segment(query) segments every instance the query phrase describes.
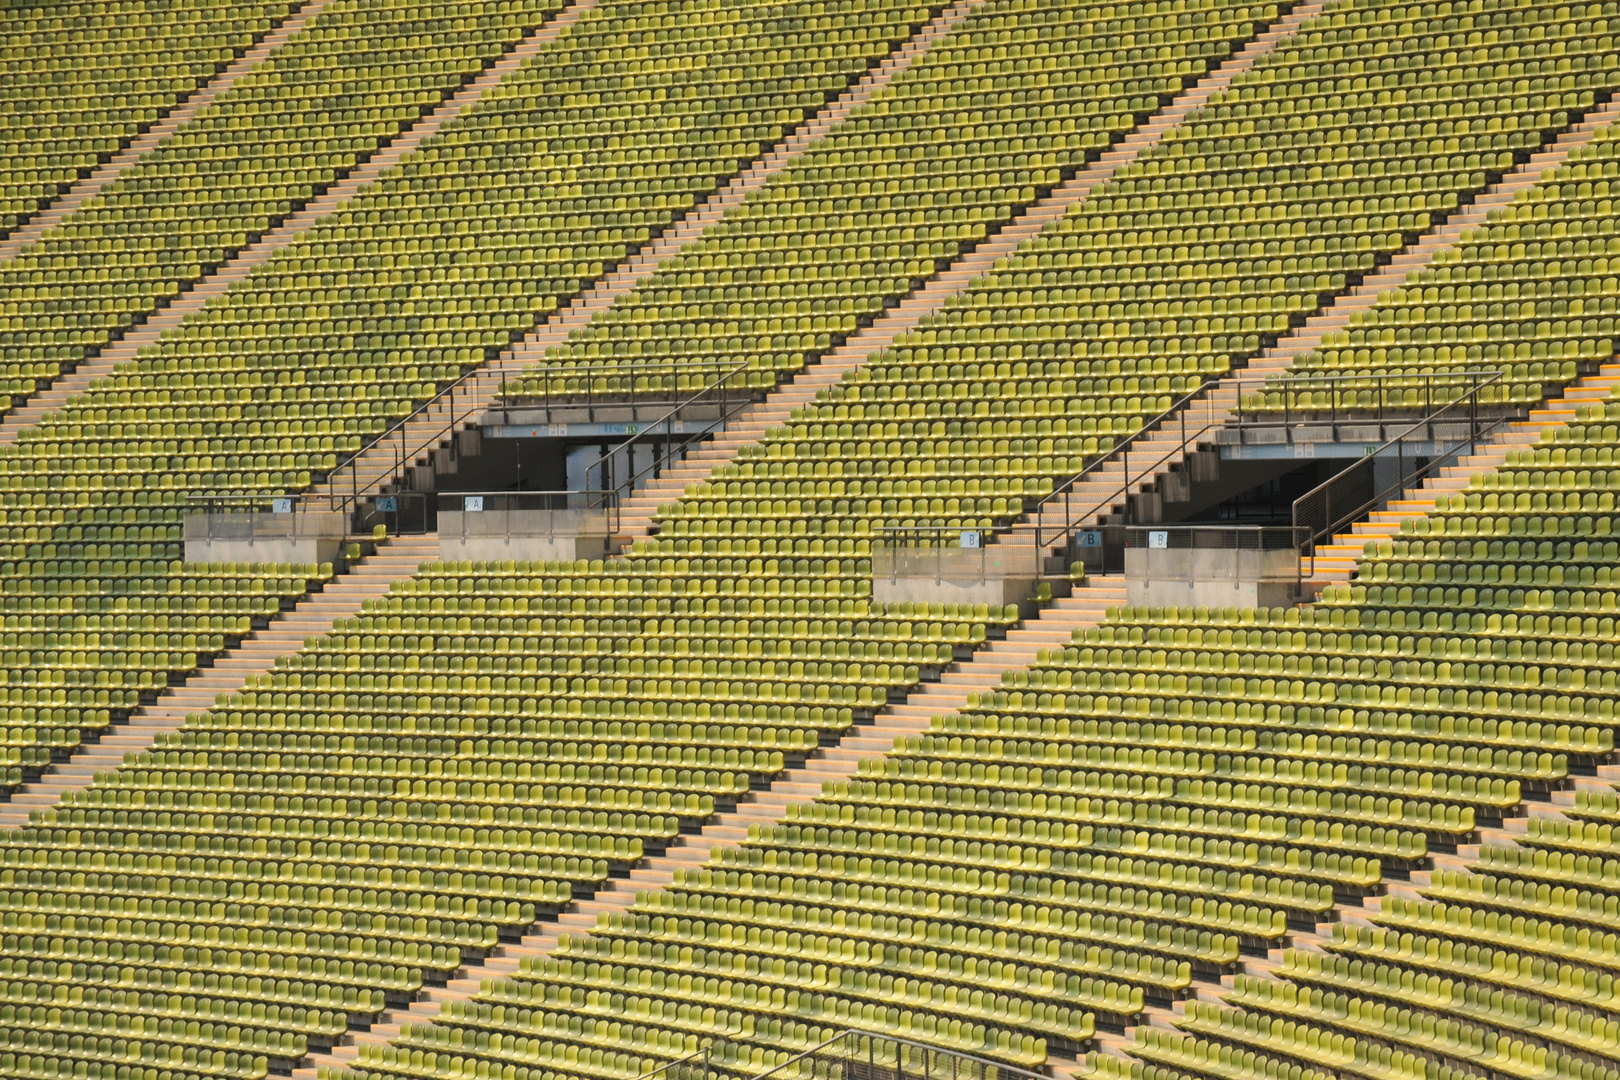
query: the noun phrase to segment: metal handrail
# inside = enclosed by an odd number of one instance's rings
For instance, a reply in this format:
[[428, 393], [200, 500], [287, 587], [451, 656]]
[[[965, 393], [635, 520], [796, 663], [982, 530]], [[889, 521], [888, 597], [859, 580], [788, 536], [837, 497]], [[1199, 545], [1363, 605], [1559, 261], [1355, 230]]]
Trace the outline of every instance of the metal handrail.
[[[1310, 533], [1300, 550], [1301, 562], [1308, 556], [1304, 547], [1308, 546], [1313, 577], [1316, 544], [1322, 539], [1330, 538], [1346, 525], [1362, 518], [1374, 508], [1461, 453], [1465, 441], [1470, 453], [1474, 452], [1482, 435], [1499, 427], [1509, 420], [1505, 417], [1494, 418], [1481, 429], [1478, 413], [1478, 394], [1485, 388], [1503, 380], [1508, 372], [1498, 369], [1493, 377], [1475, 385], [1468, 393], [1417, 421], [1350, 466], [1295, 499], [1292, 505], [1294, 527], [1307, 529]], [[1369, 466], [1392, 446], [1396, 448], [1397, 480], [1370, 499], [1335, 519], [1331, 514], [1331, 488], [1356, 469]], [[1469, 434], [1466, 440], [1459, 439], [1454, 447], [1432, 456], [1428, 463], [1407, 474], [1405, 467], [1405, 441], [1413, 432], [1432, 425], [1437, 418], [1466, 402], [1469, 407]], [[1320, 493], [1325, 493], [1328, 511], [1325, 523], [1320, 529], [1300, 524], [1301, 505]]]
[[[937, 525], [877, 526], [871, 553], [870, 568], [874, 579], [887, 577], [892, 582], [900, 577], [898, 553], [909, 537], [956, 538], [956, 543], [932, 543], [916, 549], [929, 554], [917, 557], [922, 560], [932, 558], [932, 573], [936, 582], [944, 580], [946, 559], [952, 554], [965, 552], [978, 555], [978, 579], [983, 581], [991, 554], [991, 548], [997, 539], [1011, 532], [1011, 526], [1003, 524], [978, 527]], [[965, 546], [960, 543], [963, 534], [971, 533], [977, 542], [975, 546]], [[887, 554], [888, 569], [885, 574], [883, 566]], [[970, 574], [962, 574], [969, 580], [973, 580]]]
[[[745, 361], [732, 368], [706, 387], [673, 407], [661, 417], [651, 422], [616, 446], [597, 463], [603, 465], [619, 454], [633, 454], [633, 445], [645, 438], [650, 438], [661, 424], [664, 428], [664, 437], [652, 462], [641, 470], [631, 473], [624, 484], [615, 486], [615, 490], [634, 491], [643, 478], [657, 479], [664, 467], [672, 460], [684, 456], [687, 447], [720, 429], [732, 418], [733, 407], [729, 405], [727, 389], [733, 376], [751, 367], [751, 361]], [[719, 411], [700, 431], [687, 433], [687, 437], [677, 446], [674, 442], [674, 419], [697, 401], [709, 395], [719, 389]], [[742, 395], [737, 412], [753, 402], [748, 395]], [[634, 466], [634, 459], [631, 455], [629, 465]]]
[[703, 1043], [699, 1049], [682, 1057], [663, 1064], [654, 1069], [640, 1074], [635, 1080], [651, 1080], [671, 1069], [701, 1057], [705, 1061], [704, 1070], [706, 1075], [710, 1072], [709, 1061], [713, 1043], [709, 1040]]
[[[1411, 409], [1422, 409], [1426, 414], [1435, 410], [1434, 397], [1436, 386], [1462, 385], [1463, 381], [1471, 381], [1474, 390], [1502, 374], [1500, 369], [1467, 369], [1445, 372], [1385, 373], [1318, 375], [1290, 375], [1264, 378], [1249, 394], [1261, 394], [1280, 389], [1285, 395], [1281, 411], [1245, 409], [1245, 392], [1239, 391], [1235, 412], [1237, 425], [1243, 428], [1274, 426], [1291, 430], [1299, 420], [1322, 417], [1323, 409], [1294, 405], [1289, 390], [1302, 386], [1309, 389], [1312, 384], [1346, 385], [1359, 390], [1363, 384], [1422, 379], [1424, 387], [1424, 403], [1397, 411], [1410, 413]], [[1343, 417], [1365, 420], [1368, 411], [1351, 406], [1341, 406], [1336, 395], [1333, 402], [1326, 407], [1329, 423], [1336, 423]], [[1374, 416], [1381, 425], [1386, 418], [1385, 394], [1380, 390]], [[1238, 379], [1240, 385], [1247, 380]]]
[[[1054, 487], [1053, 491], [1039, 500], [1029, 512], [1035, 519], [1035, 574], [1038, 580], [1043, 576], [1041, 551], [1051, 544], [1043, 543], [1046, 505], [1072, 491], [1075, 486], [1119, 456], [1123, 464], [1124, 478], [1121, 487], [1103, 498], [1079, 520], [1085, 521], [1104, 506], [1109, 505], [1122, 493], [1128, 493], [1131, 484], [1129, 452], [1133, 444], [1159, 429], [1160, 424], [1177, 412], [1181, 413], [1181, 436], [1179, 446], [1162, 457], [1149, 468], [1155, 469], [1188, 446], [1189, 438], [1196, 438], [1204, 432], [1221, 425], [1208, 422], [1190, 435], [1187, 430], [1186, 407], [1220, 383], [1219, 379], [1207, 381], [1175, 401], [1169, 407], [1147, 421], [1141, 427], [1088, 464], [1080, 471]], [[1051, 539], [1060, 541], [1076, 532], [1076, 524], [1071, 509], [1071, 500], [1064, 496], [1065, 516], [1063, 528]]]
[[[1242, 404], [1245, 391], [1250, 383], [1260, 390], [1304, 384], [1342, 384], [1351, 382], [1408, 379], [1412, 376], [1393, 373], [1386, 375], [1323, 375], [1247, 378], [1230, 376], [1209, 380], [1183, 396], [1074, 475], [1059, 484], [1029, 511], [1034, 517], [1036, 558], [1039, 565], [1041, 550], [1074, 535], [1079, 526], [1124, 496], [1128, 518], [1131, 486], [1186, 451], [1189, 444], [1214, 428], [1257, 426], [1243, 419]], [[1124, 475], [1119, 486], [1097, 500], [1089, 509], [1076, 517], [1067, 495], [1080, 483], [1118, 458]], [[1179, 443], [1131, 477], [1130, 450], [1138, 441], [1163, 430], [1163, 423], [1178, 411], [1181, 419]], [[1187, 410], [1194, 402], [1222, 384], [1235, 391], [1238, 404], [1234, 419], [1209, 420], [1189, 431]], [[1471, 404], [1473, 424], [1477, 428], [1478, 399], [1482, 390], [1501, 381], [1504, 371], [1469, 369], [1436, 377], [1473, 377], [1475, 381], [1464, 394], [1418, 420], [1407, 432], [1428, 423], [1465, 400]], [[1062, 527], [1048, 538], [1044, 521], [1049, 502], [1064, 496], [1064, 521]], [[1271, 422], [1291, 425], [1293, 421], [1285, 411], [1284, 420]], [[1385, 416], [1381, 405], [1377, 419], [1381, 426]], [[1043, 576], [1037, 564], [1037, 577]]]
[[[461, 416], [456, 416], [455, 393], [457, 388], [485, 373], [487, 369], [480, 367], [459, 377], [428, 400], [400, 419], [395, 427], [399, 433], [399, 449], [395, 461], [396, 465], [393, 475], [401, 478], [405, 468], [414, 455], [436, 443], [446, 432], [450, 431], [475, 410], [471, 408]], [[449, 421], [411, 451], [406, 449], [406, 429], [411, 421], [427, 412], [447, 398], [450, 411]], [[361, 495], [369, 495], [374, 487], [379, 487], [388, 479], [385, 474], [362, 489], [358, 485], [358, 460], [390, 438], [392, 428], [371, 444], [363, 446], [327, 473], [327, 483], [345, 468], [351, 468], [351, 499], [357, 503]]]

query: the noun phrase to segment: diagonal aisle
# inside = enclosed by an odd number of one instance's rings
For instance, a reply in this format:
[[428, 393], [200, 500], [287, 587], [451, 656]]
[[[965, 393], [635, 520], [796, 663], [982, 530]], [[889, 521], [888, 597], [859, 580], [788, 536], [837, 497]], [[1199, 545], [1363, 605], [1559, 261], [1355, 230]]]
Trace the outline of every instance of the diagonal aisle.
[[1225, 88], [1231, 81], [1324, 9], [1326, 0], [1311, 0], [1297, 5], [1242, 47], [1235, 55], [1192, 85], [1077, 174], [1032, 205], [923, 286], [743, 413], [731, 424], [630, 497], [624, 505], [618, 540], [627, 545], [651, 533], [659, 506], [678, 498], [689, 484], [705, 479], [734, 460], [740, 448], [756, 444], [765, 432], [781, 424], [851, 372], [913, 330], [1030, 239], [1084, 201], [1088, 194], [1161, 140], [1167, 132]]
[[325, 584], [321, 591], [298, 597], [292, 608], [271, 618], [266, 628], [247, 635], [238, 646], [159, 695], [153, 703], [136, 709], [126, 720], [109, 728], [94, 744], [81, 746], [66, 762], [47, 767], [37, 779], [14, 790], [0, 807], [0, 830], [26, 827], [31, 813], [59, 804], [65, 795], [87, 788], [99, 774], [121, 767], [128, 756], [151, 748], [183, 725], [188, 716], [213, 708], [218, 697], [239, 690], [247, 680], [269, 671], [279, 658], [294, 653], [310, 640], [330, 633], [336, 620], [358, 615], [366, 601], [382, 597], [393, 582], [413, 576], [423, 564], [439, 558], [436, 535], [389, 540], [360, 564]]
[[278, 0], [263, 4], [250, 0], [139, 0], [110, 7], [98, 0], [70, 0], [49, 5], [12, 4], [0, 10], [0, 53], [7, 65], [7, 79], [0, 86], [0, 241], [68, 192], [175, 110], [182, 110], [228, 67], [240, 70], [239, 56], [298, 10], [299, 4]]

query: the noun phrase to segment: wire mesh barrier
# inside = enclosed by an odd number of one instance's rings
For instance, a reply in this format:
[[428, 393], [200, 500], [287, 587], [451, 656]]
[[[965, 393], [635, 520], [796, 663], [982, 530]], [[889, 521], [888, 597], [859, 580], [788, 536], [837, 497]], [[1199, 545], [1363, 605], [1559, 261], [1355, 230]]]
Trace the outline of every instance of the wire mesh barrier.
[[1220, 553], [1224, 557], [1199, 560], [1197, 573], [1207, 580], [1261, 576], [1277, 580], [1299, 581], [1299, 561], [1296, 556], [1306, 533], [1292, 526], [1240, 525], [1108, 525], [1082, 531], [1077, 540], [1077, 553], [1088, 574], [1127, 574], [1131, 551]]
[[436, 529], [436, 498], [430, 493], [404, 491], [399, 493], [362, 495], [189, 495], [183, 533], [187, 540], [288, 539], [331, 533], [335, 521], [340, 535], [347, 537], [370, 537], [380, 528], [388, 536], [422, 535]]
[[437, 494], [438, 532], [442, 540], [502, 537], [599, 538], [605, 542], [618, 529], [618, 492], [611, 490], [584, 489], [549, 491], [447, 492]]
[[875, 530], [872, 552], [873, 578], [932, 578], [936, 580], [979, 581], [1005, 576], [991, 547], [1007, 533], [1006, 527], [915, 526], [884, 526]]
[[[1051, 1080], [1041, 1075], [989, 1059], [896, 1037], [851, 1030], [844, 1031], [766, 1071], [755, 1074], [750, 1080]], [[733, 1080], [742, 1071], [733, 1066], [723, 1068], [717, 1063], [724, 1058], [717, 1045], [710, 1046], [642, 1075], [638, 1080]]]

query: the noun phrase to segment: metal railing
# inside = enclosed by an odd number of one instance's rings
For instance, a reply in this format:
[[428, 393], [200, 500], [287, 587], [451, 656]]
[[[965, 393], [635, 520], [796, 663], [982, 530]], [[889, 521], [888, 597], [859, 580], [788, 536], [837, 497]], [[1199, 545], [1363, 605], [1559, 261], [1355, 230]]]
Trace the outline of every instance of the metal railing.
[[187, 516], [197, 515], [209, 536], [225, 539], [254, 516], [269, 516], [270, 521], [286, 516], [292, 536], [305, 529], [300, 521], [326, 517], [341, 518], [348, 537], [369, 537], [378, 525], [383, 526], [389, 536], [420, 535], [433, 531], [435, 524], [431, 494], [405, 491], [394, 494], [376, 494], [357, 497], [346, 494], [325, 495], [308, 493], [281, 496], [269, 495], [189, 495], [187, 501]]
[[[678, 399], [682, 391], [660, 384], [664, 382], [678, 382], [681, 376], [718, 373], [733, 375], [750, 365], [732, 366], [723, 361], [632, 361], [598, 365], [558, 364], [527, 368], [512, 380], [503, 374], [496, 399], [501, 409], [540, 408], [549, 411], [560, 408], [584, 408], [588, 418], [594, 420], [597, 409], [609, 407], [622, 408], [627, 405], [666, 405]], [[526, 380], [535, 376], [545, 381], [539, 393], [526, 393], [514, 388], [514, 380], [519, 377]], [[606, 390], [602, 384], [609, 381], [628, 381], [629, 388]], [[577, 388], [553, 389], [559, 383], [575, 383]]]
[[[1391, 419], [1404, 419], [1419, 411], [1426, 417], [1460, 399], [1470, 399], [1477, 410], [1481, 388], [1499, 383], [1505, 374], [1500, 369], [1464, 369], [1440, 373], [1386, 373], [1347, 375], [1293, 375], [1255, 380], [1251, 390], [1247, 378], [1236, 381], [1240, 388], [1232, 422], [1239, 429], [1250, 432], [1271, 428], [1290, 432], [1313, 425], [1326, 425], [1336, 429], [1339, 424], [1375, 422], [1381, 424]], [[1388, 384], [1403, 384], [1398, 388], [1411, 391], [1413, 382], [1421, 383], [1421, 400], [1396, 405], [1389, 402]], [[1369, 405], [1360, 398], [1371, 388], [1377, 399]]]
[[[1033, 518], [1036, 579], [1044, 578], [1043, 551], [1072, 540], [1079, 528], [1124, 496], [1128, 517], [1131, 486], [1152, 475], [1209, 432], [1225, 426], [1229, 416], [1204, 395], [1220, 383], [1212, 380], [1187, 393], [1157, 415], [1148, 419], [1142, 427], [1088, 463], [1082, 470], [1063, 481], [1025, 513]], [[1075, 490], [1117, 462], [1124, 478], [1097, 497], [1083, 502], [1084, 512], [1075, 514]], [[1162, 426], [1173, 419], [1176, 442], [1173, 448], [1155, 457], [1151, 452], [1144, 453], [1138, 445], [1159, 433]], [[1136, 473], [1132, 473], [1133, 449], [1136, 461]]]
[[[623, 483], [611, 483], [613, 489], [630, 494], [644, 483], [658, 478], [669, 464], [683, 458], [689, 447], [724, 428], [734, 416], [754, 402], [752, 394], [737, 395], [728, 392], [728, 385], [732, 376], [749, 368], [751, 362], [745, 361], [724, 372], [715, 380], [685, 399], [620, 443], [599, 460], [606, 489], [615, 472], [612, 461], [622, 455], [626, 461], [627, 476]], [[717, 412], [699, 431], [686, 432], [680, 442], [676, 443], [675, 420], [696, 402], [711, 397], [716, 400]], [[634, 449], [645, 444], [653, 445], [653, 460], [639, 470], [634, 469]]]
[[[1480, 417], [1477, 405], [1478, 393], [1502, 380], [1506, 373], [1497, 371], [1492, 378], [1476, 385], [1466, 397], [1454, 400], [1394, 436], [1344, 470], [1294, 500], [1292, 507], [1293, 525], [1308, 534], [1301, 549], [1301, 561], [1309, 559], [1313, 577], [1316, 546], [1365, 516], [1443, 465], [1476, 451], [1482, 438], [1510, 421], [1510, 416]], [[1435, 422], [1452, 411], [1467, 416], [1466, 432], [1448, 446], [1443, 444]], [[1396, 479], [1379, 490], [1376, 480], [1379, 463], [1394, 463]], [[1406, 445], [1417, 441], [1433, 451], [1423, 460]]]
[[[1370, 376], [1228, 377], [1209, 381], [1187, 393], [1121, 441], [1086, 464], [1082, 470], [1058, 484], [1026, 513], [1033, 517], [1038, 578], [1043, 551], [1072, 541], [1078, 530], [1093, 528], [1098, 517], [1122, 502], [1128, 525], [1133, 491], [1215, 431], [1234, 431], [1240, 444], [1249, 440], [1255, 432], [1280, 427], [1291, 442], [1302, 423], [1332, 424], [1337, 438], [1337, 424], [1359, 421], [1385, 424], [1397, 410], [1380, 408], [1376, 414], [1348, 408], [1310, 415], [1254, 410], [1253, 403], [1244, 411], [1245, 396], [1263, 392], [1338, 393], [1337, 387], [1410, 376]], [[1509, 420], [1509, 415], [1483, 417], [1480, 398], [1505, 378], [1503, 370], [1468, 370], [1435, 377], [1435, 386], [1455, 385], [1459, 394], [1424, 415], [1385, 446], [1424, 430], [1432, 441], [1440, 437], [1436, 423], [1447, 416], [1467, 417], [1469, 438], [1477, 442], [1479, 435]], [[1120, 479], [1095, 496], [1077, 498], [1077, 489], [1117, 466]], [[1238, 404], [1230, 409], [1217, 404], [1210, 392], [1218, 388], [1233, 390]], [[1157, 453], [1144, 447], [1150, 440], [1167, 438], [1174, 441]], [[1447, 384], [1442, 381], [1453, 376], [1457, 381]]]
[[[420, 454], [437, 446], [446, 434], [452, 432], [470, 417], [480, 414], [485, 407], [465, 390], [465, 384], [477, 380], [484, 371], [479, 368], [460, 377], [438, 392], [435, 396], [414, 409], [372, 443], [363, 446], [328, 472], [326, 482], [336, 491], [333, 481], [346, 467], [350, 472], [350, 490], [347, 497], [356, 502], [380, 489], [392, 478], [403, 478], [405, 471]], [[364, 456], [393, 450], [393, 466], [391, 472], [384, 473], [364, 487], [358, 485], [359, 463]], [[449, 418], [412, 446], [408, 446], [408, 429], [411, 422], [435, 409], [442, 402], [448, 406]], [[462, 389], [463, 410], [457, 412], [457, 388]]]
[[[881, 1035], [847, 1029], [771, 1068], [753, 1075], [749, 1080], [1051, 1080], [1041, 1074], [968, 1053], [946, 1049], [895, 1036]], [[718, 1044], [710, 1043], [695, 1052], [642, 1074], [637, 1080], [714, 1080], [719, 1077], [734, 1078], [746, 1070], [716, 1064]]]

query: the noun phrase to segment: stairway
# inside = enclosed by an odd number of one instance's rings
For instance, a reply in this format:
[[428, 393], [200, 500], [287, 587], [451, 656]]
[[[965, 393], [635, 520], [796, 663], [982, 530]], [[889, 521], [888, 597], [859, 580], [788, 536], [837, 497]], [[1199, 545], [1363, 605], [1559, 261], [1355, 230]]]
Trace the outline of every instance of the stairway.
[[[1474, 200], [1362, 282], [1334, 299], [1299, 327], [1225, 377], [1157, 429], [1132, 444], [1129, 484], [1122, 464], [1115, 459], [1102, 466], [1068, 494], [1069, 516], [1079, 528], [1091, 527], [1125, 508], [1125, 490], [1135, 493], [1151, 489], [1166, 474], [1186, 462], [1180, 437], [1182, 419], [1189, 432], [1205, 432], [1206, 438], [1194, 441], [1194, 450], [1213, 444], [1217, 429], [1231, 418], [1242, 392], [1255, 390], [1266, 379], [1287, 374], [1295, 360], [1320, 346], [1324, 335], [1346, 328], [1354, 314], [1372, 308], [1381, 294], [1396, 288], [1487, 219], [1488, 215], [1539, 182], [1544, 171], [1560, 166], [1574, 148], [1589, 141], [1597, 130], [1620, 117], [1620, 98], [1599, 107]], [[1061, 498], [1050, 507], [1057, 517], [1064, 514]], [[1317, 574], [1317, 580], [1335, 580], [1331, 574]]]
[[471, 998], [485, 979], [503, 977], [516, 971], [522, 958], [538, 959], [548, 954], [563, 933], [582, 934], [593, 931], [601, 914], [628, 910], [640, 890], [666, 887], [673, 882], [676, 870], [705, 866], [714, 847], [745, 841], [750, 826], [767, 825], [784, 819], [788, 807], [814, 801], [827, 783], [852, 776], [861, 761], [889, 753], [896, 739], [927, 730], [934, 716], [966, 706], [968, 692], [999, 686], [1002, 671], [1034, 662], [1037, 650], [1068, 645], [1075, 629], [1097, 625], [1108, 608], [1124, 601], [1123, 579], [1098, 579], [1077, 590], [1074, 597], [1057, 600], [1030, 629], [1009, 629], [1007, 639], [978, 650], [971, 659], [942, 674], [938, 682], [921, 684], [904, 701], [881, 710], [871, 723], [849, 732], [837, 745], [814, 752], [805, 763], [778, 776], [766, 790], [751, 793], [730, 812], [716, 814], [696, 835], [682, 837], [661, 854], [646, 858], [624, 879], [612, 880], [591, 899], [577, 901], [554, 921], [543, 924], [516, 944], [500, 946], [442, 986], [425, 988], [416, 1001], [383, 1015], [365, 1031], [355, 1031], [331, 1051], [311, 1055], [293, 1075], [300, 1080], [316, 1080], [319, 1068], [351, 1065], [363, 1044], [382, 1045], [399, 1034], [401, 1022], [434, 1020], [446, 1000]]
[[408, 467], [427, 463], [432, 453], [451, 444], [456, 432], [477, 426], [482, 415], [497, 402], [503, 381], [540, 362], [548, 352], [652, 276], [658, 267], [789, 166], [804, 152], [906, 69], [966, 17], [979, 0], [956, 0], [861, 78], [727, 184], [671, 224], [661, 234], [457, 387], [454, 396], [441, 395], [405, 421], [403, 435], [397, 430], [312, 490], [318, 496], [377, 490], [400, 481], [398, 448], [403, 437]]
[[1349, 532], [1336, 535], [1331, 543], [1319, 547], [1313, 564], [1307, 560], [1302, 569], [1317, 582], [1342, 582], [1352, 579], [1368, 542], [1397, 534], [1403, 521], [1423, 517], [1433, 510], [1437, 496], [1463, 490], [1472, 475], [1503, 465], [1510, 450], [1538, 443], [1543, 430], [1572, 422], [1579, 406], [1607, 400], [1612, 389], [1620, 382], [1620, 363], [1603, 365], [1598, 372], [1569, 384], [1558, 398], [1550, 399], [1531, 412], [1527, 420], [1511, 422], [1473, 454], [1461, 457], [1457, 465], [1440, 468], [1398, 499], [1390, 500], [1387, 509], [1372, 512], [1367, 519], [1355, 523]]
[[88, 389], [94, 381], [110, 375], [121, 364], [134, 359], [138, 352], [247, 278], [249, 273], [379, 178], [520, 66], [565, 32], [596, 5], [599, 0], [575, 0], [513, 46], [436, 107], [287, 218], [133, 327], [130, 331], [32, 395], [26, 404], [0, 418], [0, 446], [14, 442], [22, 432]]
[[65, 762], [50, 766], [38, 779], [14, 791], [9, 801], [0, 805], [0, 828], [20, 828], [28, 823], [30, 812], [55, 805], [63, 794], [88, 788], [97, 774], [121, 767], [128, 753], [149, 749], [157, 739], [179, 728], [190, 715], [213, 709], [218, 697], [240, 689], [248, 677], [269, 671], [278, 658], [300, 650], [307, 640], [328, 633], [335, 619], [357, 615], [364, 601], [384, 594], [392, 582], [411, 576], [421, 563], [438, 559], [438, 537], [430, 536], [387, 540], [374, 553], [326, 585], [322, 591], [305, 595], [293, 609], [274, 618], [267, 629], [254, 632], [233, 649], [215, 659], [212, 667], [201, 669], [160, 695], [155, 703], [137, 709], [125, 724], [114, 727], [97, 742], [82, 746]]
[[733, 461], [741, 448], [759, 442], [771, 428], [785, 424], [796, 410], [812, 403], [817, 397], [967, 289], [973, 280], [993, 270], [997, 263], [1082, 202], [1096, 188], [1157, 143], [1181, 121], [1325, 7], [1325, 0], [1312, 0], [1298, 5], [1215, 70], [1209, 73], [1071, 179], [1060, 185], [899, 303], [775, 390], [764, 400], [747, 408], [725, 429], [631, 496], [623, 505], [616, 541], [625, 547], [652, 534], [659, 508], [678, 499], [690, 485], [706, 480], [716, 469]]
[[116, 181], [133, 164], [206, 109], [244, 75], [316, 19], [331, 0], [310, 0], [294, 8], [248, 49], [187, 96], [118, 152], [72, 185], [48, 205], [0, 239], [0, 262], [12, 259]]

